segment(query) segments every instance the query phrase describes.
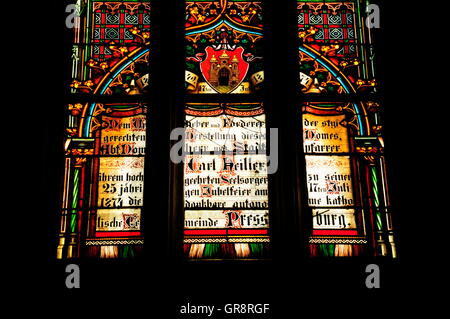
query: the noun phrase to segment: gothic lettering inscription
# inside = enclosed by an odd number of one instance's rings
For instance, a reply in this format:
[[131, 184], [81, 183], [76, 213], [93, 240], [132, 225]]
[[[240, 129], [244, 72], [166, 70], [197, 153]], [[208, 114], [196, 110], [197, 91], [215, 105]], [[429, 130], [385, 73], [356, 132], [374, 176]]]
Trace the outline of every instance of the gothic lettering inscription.
[[341, 154], [349, 152], [349, 140], [347, 128], [343, 126], [344, 115], [336, 115], [320, 116], [307, 113], [303, 115], [303, 129], [304, 149], [306, 156], [306, 170], [308, 197], [308, 205], [313, 208], [313, 229], [352, 229], [356, 228], [354, 204], [352, 174], [350, 156]]
[[[265, 116], [262, 114], [250, 117], [242, 117], [227, 115], [204, 117], [186, 116], [186, 125], [184, 174], [185, 229], [210, 229], [214, 228], [227, 229], [265, 229], [269, 228], [268, 205], [268, 185], [266, 143]], [[252, 239], [239, 239], [243, 241]]]
[[145, 134], [146, 129], [145, 120], [145, 114], [126, 117], [103, 117], [104, 127], [101, 132], [99, 149], [101, 157], [99, 159], [99, 169], [97, 178], [98, 186], [97, 210], [96, 231], [128, 231], [140, 229], [141, 208], [143, 204], [144, 176]]

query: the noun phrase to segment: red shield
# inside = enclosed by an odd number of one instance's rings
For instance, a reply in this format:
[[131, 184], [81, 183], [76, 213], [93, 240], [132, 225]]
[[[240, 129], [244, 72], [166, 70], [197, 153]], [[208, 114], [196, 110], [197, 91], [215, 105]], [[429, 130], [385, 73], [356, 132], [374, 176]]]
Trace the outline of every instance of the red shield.
[[206, 59], [200, 63], [200, 69], [204, 78], [213, 89], [220, 93], [228, 93], [234, 90], [243, 80], [246, 75], [250, 64], [243, 60], [243, 48], [239, 47], [233, 50], [227, 50], [223, 49], [217, 50], [211, 47], [207, 47], [205, 50], [207, 54]]

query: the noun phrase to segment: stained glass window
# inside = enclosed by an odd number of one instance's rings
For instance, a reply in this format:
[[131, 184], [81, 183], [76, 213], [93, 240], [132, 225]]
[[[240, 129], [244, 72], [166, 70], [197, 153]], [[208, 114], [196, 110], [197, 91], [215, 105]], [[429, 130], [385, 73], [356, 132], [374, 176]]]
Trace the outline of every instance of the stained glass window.
[[256, 1], [242, 1], [222, 0], [220, 1], [186, 1], [186, 84], [186, 88], [189, 93], [249, 93], [257, 91], [262, 85], [264, 78], [262, 63], [262, 48], [260, 44], [262, 37], [262, 10], [261, 3]]
[[[232, 103], [226, 99], [227, 93], [252, 94], [261, 89], [264, 78], [262, 63], [262, 2], [222, 0], [218, 1], [186, 1], [186, 90], [188, 98], [193, 94], [210, 94], [205, 103], [187, 103], [185, 110], [186, 148], [184, 170], [184, 249], [187, 259], [212, 259], [265, 258], [269, 253], [269, 218], [265, 115], [262, 102], [242, 103]], [[217, 95], [221, 102], [217, 103]]]
[[[70, 90], [72, 102], [66, 105], [67, 115], [65, 145], [65, 166], [60, 233], [57, 254], [57, 258], [87, 257], [116, 258], [137, 256], [141, 253], [143, 244], [142, 227], [144, 180], [144, 160], [146, 152], [146, 125], [147, 103], [143, 98], [130, 100], [131, 95], [143, 96], [147, 91], [149, 78], [148, 69], [150, 26], [150, 6], [148, 2], [132, 1], [102, 1], [78, 0], [77, 5], [77, 15], [73, 29], [72, 64]], [[106, 96], [120, 96], [120, 100], [105, 100]]]
[[268, 252], [269, 234], [268, 180], [267, 169], [265, 117], [262, 104], [188, 104], [186, 108], [186, 155], [184, 169], [185, 228], [184, 233], [185, 253], [190, 258], [217, 258], [264, 257]]
[[[366, 23], [368, 0], [291, 0], [292, 8], [281, 23], [281, 9], [290, 7], [286, 3], [240, 0], [186, 0], [173, 6], [179, 13], [178, 24], [173, 21], [175, 32], [170, 31], [169, 5], [148, 1], [122, 0], [111, 1], [77, 0], [71, 46], [71, 61], [65, 99], [64, 164], [57, 257], [127, 258], [142, 255], [144, 242], [143, 225], [151, 205], [144, 201], [144, 180], [158, 183], [144, 175], [155, 154], [159, 163], [169, 159], [169, 131], [178, 126], [183, 126], [183, 164], [168, 163], [167, 186], [167, 207], [156, 213], [167, 218], [169, 236], [157, 240], [168, 240], [178, 255], [186, 260], [267, 260], [287, 247], [293, 238], [306, 237], [309, 256], [397, 256], [386, 172], [382, 110], [375, 54], [374, 31]], [[280, 150], [280, 174], [269, 170], [270, 145], [274, 140]], [[150, 125], [154, 109], [165, 109], [159, 115], [162, 122]], [[270, 136], [271, 124], [279, 125], [282, 139]], [[148, 126], [167, 129], [150, 135]], [[159, 12], [151, 22], [151, 9]], [[155, 228], [164, 229], [167, 225], [155, 224]], [[177, 33], [179, 40], [169, 37]], [[283, 28], [292, 25], [292, 32]], [[309, 222], [296, 224], [306, 218]]]
[[299, 65], [300, 81], [302, 92], [309, 93], [344, 93], [351, 94], [365, 92], [375, 92], [376, 82], [374, 77], [373, 52], [370, 41], [370, 30], [364, 27], [363, 6], [361, 1], [297, 1], [298, 17], [298, 34], [301, 44], [299, 48]]
[[79, 0], [78, 9], [81, 15], [74, 29], [74, 34], [72, 58], [72, 93], [80, 93], [106, 95], [119, 94], [143, 94], [148, 86], [148, 71], [150, 11], [150, 2], [130, 1], [97, 1]]
[[[309, 242], [311, 256], [397, 255], [393, 238], [389, 199], [387, 192], [386, 174], [383, 151], [384, 147], [380, 117], [380, 103], [376, 97], [377, 87], [373, 52], [372, 31], [365, 23], [364, 13], [367, 5], [366, 1], [297, 1], [299, 51], [299, 73], [300, 87], [303, 94], [302, 103], [303, 149], [305, 154], [308, 201], [312, 216], [312, 226]], [[329, 97], [327, 102], [314, 102], [313, 96], [319, 94]], [[350, 96], [350, 102], [342, 102], [340, 95]]]

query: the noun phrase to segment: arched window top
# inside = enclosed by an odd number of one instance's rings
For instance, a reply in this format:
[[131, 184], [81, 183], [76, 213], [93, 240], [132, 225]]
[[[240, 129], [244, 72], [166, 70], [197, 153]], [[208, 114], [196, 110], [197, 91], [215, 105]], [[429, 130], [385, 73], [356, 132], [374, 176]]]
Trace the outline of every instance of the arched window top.
[[299, 55], [300, 63], [299, 68], [301, 91], [306, 94], [352, 94], [361, 93], [368, 94], [376, 92], [376, 82], [374, 68], [371, 30], [365, 26], [362, 16], [365, 4], [359, 0], [335, 1], [305, 1], [297, 0], [297, 6], [299, 49]]
[[121, 2], [115, 1], [103, 1], [85, 0], [80, 2], [80, 9], [81, 14], [74, 29], [74, 39], [72, 59], [72, 93], [103, 95], [129, 95], [144, 94], [148, 87], [148, 74], [150, 34], [150, 2], [132, 1]]

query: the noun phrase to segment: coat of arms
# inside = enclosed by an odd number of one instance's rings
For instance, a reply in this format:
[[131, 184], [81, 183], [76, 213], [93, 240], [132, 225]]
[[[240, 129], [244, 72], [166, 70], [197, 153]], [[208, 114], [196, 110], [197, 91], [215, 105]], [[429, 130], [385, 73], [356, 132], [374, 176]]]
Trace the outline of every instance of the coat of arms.
[[209, 46], [205, 49], [206, 53], [206, 57], [200, 64], [200, 69], [204, 78], [214, 90], [220, 93], [228, 93], [234, 90], [243, 80], [246, 75], [249, 68], [249, 63], [243, 60], [243, 54], [244, 50], [242, 47], [238, 47], [233, 50], [225, 49], [219, 49], [217, 50], [213, 47]]

